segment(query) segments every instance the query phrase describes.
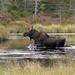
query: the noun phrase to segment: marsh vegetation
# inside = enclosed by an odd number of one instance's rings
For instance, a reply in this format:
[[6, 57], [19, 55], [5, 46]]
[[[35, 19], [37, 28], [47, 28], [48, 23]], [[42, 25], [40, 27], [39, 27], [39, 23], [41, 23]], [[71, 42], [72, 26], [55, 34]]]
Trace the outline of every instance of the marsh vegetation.
[[[36, 61], [32, 62], [26, 61], [28, 62], [22, 62], [22, 64], [20, 64], [17, 62], [8, 62], [5, 64], [0, 64], [0, 74], [3, 75], [75, 75], [75, 62], [73, 61], [69, 61], [71, 60], [67, 61], [54, 61], [50, 63], [50, 62], [45, 63], [47, 64], [41, 65], [42, 64]], [[50, 64], [52, 65], [44, 66], [48, 64]]]

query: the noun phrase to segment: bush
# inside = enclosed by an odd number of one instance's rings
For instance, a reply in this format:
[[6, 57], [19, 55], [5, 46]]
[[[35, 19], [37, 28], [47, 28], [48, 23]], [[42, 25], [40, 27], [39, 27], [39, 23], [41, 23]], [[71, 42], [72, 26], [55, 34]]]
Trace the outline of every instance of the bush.
[[11, 14], [13, 18], [25, 17], [28, 16], [32, 15], [32, 12], [26, 11], [13, 10], [11, 10]]
[[18, 18], [20, 15], [19, 16], [19, 11], [15, 10], [11, 10], [11, 14], [14, 18]]

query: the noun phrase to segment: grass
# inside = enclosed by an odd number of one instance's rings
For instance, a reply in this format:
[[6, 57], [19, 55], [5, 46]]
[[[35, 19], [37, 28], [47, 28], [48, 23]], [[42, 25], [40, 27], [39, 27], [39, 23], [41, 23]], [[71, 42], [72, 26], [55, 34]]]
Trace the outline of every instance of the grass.
[[[74, 33], [75, 31], [75, 24], [61, 24], [63, 25], [57, 24], [49, 24], [51, 25], [47, 24], [49, 25], [44, 25], [40, 24], [36, 23], [38, 24], [33, 24], [34, 28], [40, 31], [51, 32], [65, 32], [72, 33], [70, 32]], [[32, 25], [30, 23], [23, 21], [16, 21], [12, 22], [6, 25], [0, 25], [0, 30], [2, 31], [8, 32], [6, 31], [11, 32], [24, 32], [29, 30], [29, 27], [30, 29]], [[2, 30], [2, 29], [3, 29], [4, 30]]]
[[73, 61], [69, 61], [69, 62], [65, 64], [66, 63], [59, 62], [53, 65], [52, 67], [48, 66], [49, 67], [42, 66], [37, 62], [28, 62], [24, 64], [22, 65], [24, 66], [21, 66], [17, 63], [10, 63], [4, 68], [3, 66], [0, 70], [0, 75], [75, 75], [75, 62]]
[[5, 27], [6, 26], [0, 25], [0, 37], [7, 37], [7, 31]]
[[75, 25], [74, 24], [70, 25], [72, 24], [68, 24], [64, 25], [66, 24], [60, 25], [61, 24], [54, 25], [56, 24], [48, 25], [36, 24], [34, 24], [34, 28], [40, 31], [51, 32], [59, 32], [57, 33], [61, 32], [65, 32], [72, 33], [70, 32], [74, 33], [75, 31]]
[[10, 32], [24, 32], [28, 30], [29, 24], [24, 21], [15, 21], [11, 23], [6, 25], [7, 26], [5, 26], [7, 31]]

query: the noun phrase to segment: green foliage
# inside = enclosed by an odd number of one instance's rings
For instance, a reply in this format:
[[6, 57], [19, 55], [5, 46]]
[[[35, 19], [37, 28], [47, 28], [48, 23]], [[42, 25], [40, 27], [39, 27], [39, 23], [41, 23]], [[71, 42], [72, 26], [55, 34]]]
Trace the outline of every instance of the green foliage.
[[19, 15], [18, 11], [14, 10], [13, 11], [12, 9], [11, 14], [14, 18], [18, 18], [19, 16]]
[[11, 10], [11, 15], [15, 18], [23, 17], [28, 16], [29, 16], [33, 13], [32, 12], [24, 11], [15, 10]]
[[43, 3], [39, 5], [39, 9], [43, 11], [46, 10], [46, 4]]
[[50, 3], [48, 2], [40, 2], [39, 7], [40, 10], [43, 11], [54, 11], [56, 7], [56, 5], [50, 5]]

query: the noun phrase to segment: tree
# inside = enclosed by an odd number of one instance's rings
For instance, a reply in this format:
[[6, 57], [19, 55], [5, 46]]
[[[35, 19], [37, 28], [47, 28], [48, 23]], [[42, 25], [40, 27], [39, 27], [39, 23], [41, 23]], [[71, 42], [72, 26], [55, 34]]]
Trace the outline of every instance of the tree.
[[0, 0], [0, 11], [7, 11], [10, 7], [11, 3], [10, 0]]

